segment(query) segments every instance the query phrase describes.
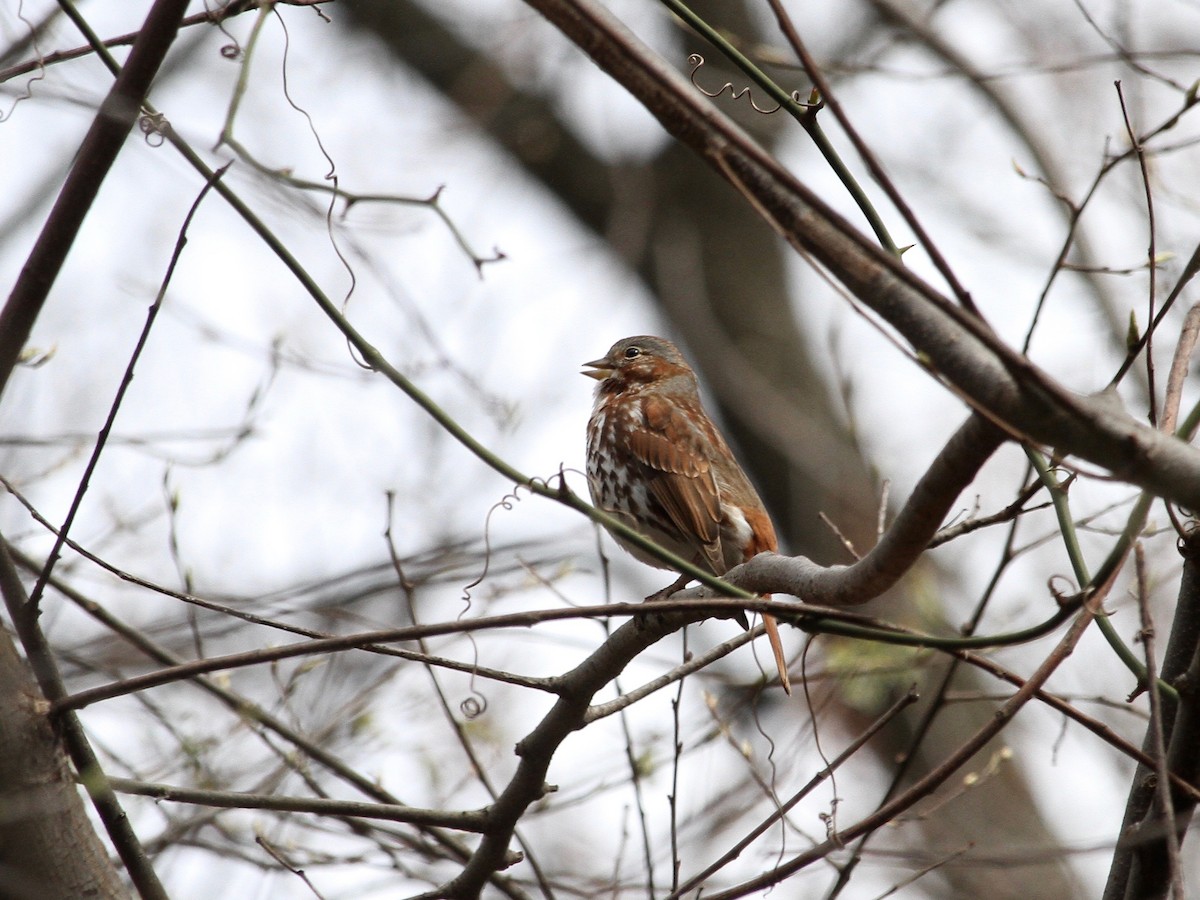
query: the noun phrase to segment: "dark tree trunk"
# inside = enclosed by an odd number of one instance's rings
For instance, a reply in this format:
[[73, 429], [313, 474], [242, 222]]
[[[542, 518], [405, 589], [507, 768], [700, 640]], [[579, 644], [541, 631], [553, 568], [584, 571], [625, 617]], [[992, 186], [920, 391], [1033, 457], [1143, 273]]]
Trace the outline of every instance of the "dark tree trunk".
[[81, 898], [121, 898], [129, 896], [94, 829], [60, 743], [47, 717], [48, 706], [7, 632], [0, 632], [0, 731], [4, 748], [0, 758], [0, 895], [8, 900], [77, 900]]

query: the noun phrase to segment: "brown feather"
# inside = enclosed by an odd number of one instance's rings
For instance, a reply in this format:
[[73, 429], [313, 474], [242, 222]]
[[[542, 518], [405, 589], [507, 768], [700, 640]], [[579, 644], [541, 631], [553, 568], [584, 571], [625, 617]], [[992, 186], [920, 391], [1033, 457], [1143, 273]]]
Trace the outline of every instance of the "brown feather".
[[720, 497], [710, 464], [679, 410], [657, 398], [645, 398], [642, 403], [645, 427], [634, 429], [629, 435], [629, 449], [643, 467], [648, 492], [660, 505], [685, 542], [694, 546], [702, 560], [717, 574], [724, 571], [720, 530], [721, 518]]
[[771, 521], [765, 510], [761, 506], [757, 507], [745, 506], [740, 509], [752, 531], [751, 539], [743, 549], [743, 562], [748, 561], [758, 554], [765, 551], [777, 551], [778, 547], [777, 538]]

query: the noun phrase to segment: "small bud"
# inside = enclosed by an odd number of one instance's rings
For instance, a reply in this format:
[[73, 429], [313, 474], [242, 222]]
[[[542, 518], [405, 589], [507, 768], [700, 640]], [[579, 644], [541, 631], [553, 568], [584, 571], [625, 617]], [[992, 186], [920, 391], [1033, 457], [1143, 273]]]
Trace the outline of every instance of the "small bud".
[[1136, 314], [1131, 308], [1129, 316], [1129, 321], [1126, 339], [1127, 350], [1131, 352], [1137, 347], [1140, 337], [1136, 318]]

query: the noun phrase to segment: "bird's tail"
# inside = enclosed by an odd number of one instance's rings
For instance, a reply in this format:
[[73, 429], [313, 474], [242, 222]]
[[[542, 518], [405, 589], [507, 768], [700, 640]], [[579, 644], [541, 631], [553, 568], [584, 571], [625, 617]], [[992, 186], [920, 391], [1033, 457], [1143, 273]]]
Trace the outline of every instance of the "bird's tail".
[[765, 613], [762, 616], [764, 626], [776, 664], [782, 686], [786, 694], [791, 695], [791, 688], [786, 658], [783, 651], [781, 639], [776, 620], [773, 616]]

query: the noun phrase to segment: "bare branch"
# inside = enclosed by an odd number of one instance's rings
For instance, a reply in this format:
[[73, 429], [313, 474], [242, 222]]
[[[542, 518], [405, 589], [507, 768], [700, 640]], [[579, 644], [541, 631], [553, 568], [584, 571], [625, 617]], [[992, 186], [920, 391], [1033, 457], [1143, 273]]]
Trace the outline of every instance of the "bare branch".
[[[866, 556], [851, 565], [822, 567], [802, 557], [790, 558], [764, 553], [726, 575], [726, 580], [759, 593], [776, 592], [789, 593], [811, 603], [834, 607], [864, 603], [878, 596], [895, 584], [927, 548], [951, 506], [1003, 440], [1003, 434], [980, 416], [972, 416], [961, 426], [926, 472], [886, 534]], [[705, 587], [686, 592], [685, 596], [712, 596]]]
[[115, 790], [121, 793], [150, 797], [155, 799], [227, 809], [255, 809], [285, 812], [304, 812], [318, 815], [347, 816], [398, 822], [468, 832], [481, 832], [486, 825], [487, 818], [485, 810], [453, 812], [435, 809], [426, 809], [386, 803], [373, 803], [332, 800], [322, 798], [253, 794], [242, 792], [200, 789], [159, 783], [149, 783], [123, 778], [111, 778], [110, 782]]

